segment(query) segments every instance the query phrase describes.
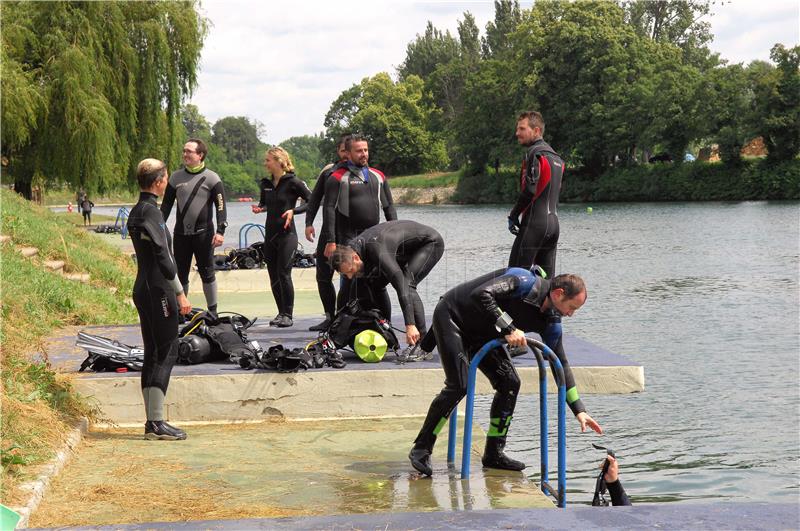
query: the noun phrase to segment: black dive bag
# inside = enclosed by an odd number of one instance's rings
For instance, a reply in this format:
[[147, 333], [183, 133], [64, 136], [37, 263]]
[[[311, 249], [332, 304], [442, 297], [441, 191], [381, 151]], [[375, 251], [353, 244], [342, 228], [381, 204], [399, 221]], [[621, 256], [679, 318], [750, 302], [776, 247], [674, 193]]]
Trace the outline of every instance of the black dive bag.
[[399, 347], [399, 342], [391, 325], [377, 309], [362, 309], [358, 299], [354, 299], [335, 315], [327, 331], [328, 338], [333, 342], [336, 348], [353, 347], [355, 338], [359, 333], [365, 330], [374, 330], [383, 336], [387, 343], [388, 349], [396, 351]]

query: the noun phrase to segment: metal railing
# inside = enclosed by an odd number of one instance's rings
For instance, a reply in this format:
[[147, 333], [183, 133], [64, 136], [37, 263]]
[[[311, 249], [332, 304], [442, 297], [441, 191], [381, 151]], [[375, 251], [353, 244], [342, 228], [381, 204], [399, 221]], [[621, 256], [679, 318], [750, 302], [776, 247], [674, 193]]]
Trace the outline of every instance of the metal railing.
[[[566, 507], [566, 390], [564, 372], [560, 361], [554, 352], [542, 342], [531, 338], [526, 338], [528, 346], [533, 352], [538, 364], [540, 405], [540, 454], [541, 488], [544, 493], [552, 496], [556, 499], [558, 508]], [[497, 348], [502, 348], [503, 342], [497, 338], [486, 343], [474, 356], [469, 366], [465, 412], [465, 422], [462, 449], [461, 479], [469, 478], [470, 473], [472, 427], [476, 379], [478, 366], [487, 353]], [[546, 372], [544, 362], [546, 356], [558, 387], [558, 484], [556, 490], [549, 484], [547, 392]], [[454, 409], [450, 416], [448, 447], [448, 463], [455, 463], [455, 448], [457, 436], [457, 408]]]
[[263, 225], [252, 223], [247, 223], [240, 228], [239, 233], [239, 244], [238, 248], [241, 249], [248, 247], [248, 241], [247, 236], [250, 230], [254, 228], [258, 229], [261, 232], [262, 240], [266, 240], [265, 229]]

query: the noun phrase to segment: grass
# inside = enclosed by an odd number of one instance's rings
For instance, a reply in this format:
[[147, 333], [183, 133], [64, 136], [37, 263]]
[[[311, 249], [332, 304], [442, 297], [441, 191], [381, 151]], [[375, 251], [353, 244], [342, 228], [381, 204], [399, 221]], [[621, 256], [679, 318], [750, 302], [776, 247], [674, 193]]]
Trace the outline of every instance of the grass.
[[[26, 201], [12, 192], [2, 189], [0, 193], [1, 206], [0, 233], [11, 237], [11, 241], [3, 243], [0, 252], [0, 293], [2, 300], [0, 339], [2, 346], [2, 391], [0, 398], [2, 409], [2, 430], [0, 437], [3, 501], [7, 504], [21, 501], [17, 486], [28, 475], [29, 467], [47, 461], [62, 444], [73, 422], [81, 416], [92, 416], [91, 406], [74, 392], [68, 379], [49, 368], [44, 341], [58, 327], [70, 325], [136, 323], [136, 311], [128, 302], [136, 269], [129, 257], [60, 216]], [[43, 267], [40, 263], [44, 260], [64, 260], [67, 272], [90, 273], [90, 284], [72, 281]], [[15, 247], [30, 246], [40, 249], [35, 258], [24, 258]], [[33, 358], [32, 353], [43, 353], [44, 359]]]
[[391, 177], [390, 182], [392, 188], [422, 188], [441, 187], [456, 186], [461, 175], [460, 171], [454, 172], [437, 172], [426, 174], [421, 174], [405, 176]]

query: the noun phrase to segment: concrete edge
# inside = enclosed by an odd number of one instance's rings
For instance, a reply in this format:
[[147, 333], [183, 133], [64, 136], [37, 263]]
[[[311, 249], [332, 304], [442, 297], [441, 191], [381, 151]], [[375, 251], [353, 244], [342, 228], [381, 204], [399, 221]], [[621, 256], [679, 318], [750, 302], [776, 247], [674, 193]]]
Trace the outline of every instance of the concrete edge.
[[51, 480], [57, 476], [69, 461], [73, 453], [85, 434], [88, 430], [89, 422], [87, 418], [83, 417], [74, 424], [67, 437], [62, 447], [50, 461], [42, 467], [40, 473], [34, 480], [23, 483], [18, 487], [22, 491], [27, 491], [31, 494], [23, 507], [9, 507], [19, 514], [20, 518], [16, 528], [22, 529], [26, 528], [32, 513], [37, 509], [49, 487]]
[[[428, 368], [424, 369], [396, 370], [309, 371], [297, 373], [257, 372], [231, 372], [208, 375], [188, 375], [173, 377], [165, 404], [166, 417], [171, 421], [204, 423], [220, 421], [224, 422], [308, 420], [417, 416], [425, 414], [432, 399], [441, 390], [444, 376], [441, 369]], [[102, 411], [102, 416], [112, 425], [141, 424], [143, 409], [139, 375], [110, 378], [81, 378], [74, 380], [74, 386], [81, 394], [94, 400]], [[578, 388], [583, 395], [632, 393], [644, 391], [643, 367], [638, 366], [574, 368]], [[518, 370], [523, 382], [521, 394], [538, 394], [538, 369], [526, 367]], [[480, 374], [476, 389], [476, 394], [489, 394], [494, 392], [488, 380]], [[556, 390], [551, 377], [547, 376], [549, 394]]]

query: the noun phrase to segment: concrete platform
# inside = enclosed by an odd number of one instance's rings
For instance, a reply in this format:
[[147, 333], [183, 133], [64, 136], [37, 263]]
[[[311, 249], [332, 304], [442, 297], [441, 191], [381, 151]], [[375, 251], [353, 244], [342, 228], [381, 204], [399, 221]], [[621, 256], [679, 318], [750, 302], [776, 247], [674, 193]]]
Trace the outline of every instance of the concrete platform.
[[[219, 292], [269, 292], [270, 288], [267, 269], [260, 269], [225, 271], [216, 271], [216, 279]], [[315, 275], [316, 275], [316, 268], [292, 268], [292, 279], [295, 290], [310, 290], [316, 293], [317, 287]], [[202, 282], [197, 271], [193, 267], [189, 276], [189, 294], [203, 294]], [[338, 273], [334, 273], [334, 283], [338, 286]]]
[[[432, 360], [401, 365], [394, 363], [392, 354], [377, 364], [364, 364], [352, 353], [344, 353], [348, 366], [343, 369], [322, 368], [296, 373], [280, 373], [269, 371], [246, 371], [227, 362], [174, 367], [165, 411], [169, 420], [206, 422], [211, 421], [262, 420], [271, 418], [302, 419], [408, 416], [424, 415], [432, 399], [442, 387], [444, 375], [437, 357]], [[74, 385], [80, 393], [95, 398], [106, 420], [119, 424], [140, 424], [142, 412], [139, 373], [76, 373], [86, 355], [85, 351], [74, 346], [78, 328], [63, 329], [47, 346], [50, 362], [63, 372], [75, 374]], [[644, 391], [644, 368], [623, 357], [604, 350], [574, 336], [566, 336], [565, 345], [580, 393], [585, 394], [611, 394]], [[248, 332], [249, 338], [257, 340], [264, 348], [280, 343], [288, 348], [303, 347], [317, 336], [306, 329], [319, 318], [298, 318], [292, 328], [278, 330], [258, 321]], [[83, 327], [89, 333], [116, 339], [130, 345], [142, 345], [139, 326]], [[532, 353], [513, 359], [523, 381], [522, 393], [538, 393], [538, 372]], [[493, 392], [488, 382], [481, 374], [476, 392], [484, 394]], [[555, 390], [552, 378], [547, 376], [551, 392]]]

